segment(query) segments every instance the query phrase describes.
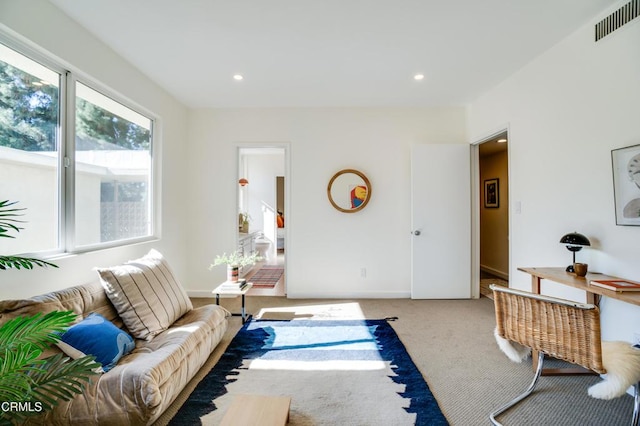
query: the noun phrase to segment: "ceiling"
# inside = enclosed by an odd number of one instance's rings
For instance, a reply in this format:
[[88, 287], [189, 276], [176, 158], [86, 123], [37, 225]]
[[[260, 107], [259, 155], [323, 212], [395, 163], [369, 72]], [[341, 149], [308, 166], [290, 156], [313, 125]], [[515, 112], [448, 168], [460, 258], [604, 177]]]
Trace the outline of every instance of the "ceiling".
[[[493, 155], [508, 150], [508, 134], [506, 131], [494, 136], [489, 139], [484, 141], [479, 144], [479, 157], [485, 157]], [[497, 142], [500, 140], [501, 142]]]
[[[465, 105], [481, 95], [615, 3], [610, 0], [236, 0], [49, 0], [55, 5], [187, 106], [195, 108], [212, 107], [400, 107]], [[422, 81], [413, 80], [416, 73], [425, 75]], [[232, 78], [239, 73], [245, 78], [239, 82]]]

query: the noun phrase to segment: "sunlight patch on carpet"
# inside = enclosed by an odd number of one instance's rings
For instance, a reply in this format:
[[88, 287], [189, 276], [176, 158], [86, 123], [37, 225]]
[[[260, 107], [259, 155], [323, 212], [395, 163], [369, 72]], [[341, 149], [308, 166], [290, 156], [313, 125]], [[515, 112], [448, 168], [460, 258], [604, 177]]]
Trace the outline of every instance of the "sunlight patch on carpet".
[[255, 315], [255, 319], [270, 320], [292, 319], [296, 320], [301, 319], [310, 320], [345, 319], [349, 320], [362, 319], [366, 319], [359, 303], [355, 302], [348, 302], [346, 303], [337, 303], [276, 307], [263, 308]]
[[379, 370], [387, 369], [388, 365], [382, 361], [354, 361], [342, 360], [320, 361], [302, 361], [280, 360], [269, 360], [257, 359], [250, 362], [248, 368], [256, 370], [280, 370], [303, 371], [356, 371]]

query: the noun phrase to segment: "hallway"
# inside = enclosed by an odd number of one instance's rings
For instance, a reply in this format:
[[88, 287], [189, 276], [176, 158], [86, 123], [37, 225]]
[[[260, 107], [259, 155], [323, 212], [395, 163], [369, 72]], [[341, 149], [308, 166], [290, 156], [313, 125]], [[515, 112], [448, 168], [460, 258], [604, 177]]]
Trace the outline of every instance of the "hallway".
[[[285, 285], [285, 276], [284, 272], [282, 276], [273, 288], [251, 288], [247, 293], [247, 295], [254, 296], [286, 296]], [[257, 263], [254, 266], [245, 276], [248, 282], [251, 282], [251, 278], [259, 271], [262, 266], [269, 265], [279, 265], [284, 267], [285, 263], [285, 257], [284, 250], [278, 250], [275, 260], [268, 261], [264, 260]]]
[[509, 282], [499, 277], [489, 273], [481, 270], [480, 273], [480, 293], [481, 297], [487, 297], [491, 299], [493, 298], [492, 292], [489, 288], [490, 284], [495, 284], [507, 287], [509, 287]]

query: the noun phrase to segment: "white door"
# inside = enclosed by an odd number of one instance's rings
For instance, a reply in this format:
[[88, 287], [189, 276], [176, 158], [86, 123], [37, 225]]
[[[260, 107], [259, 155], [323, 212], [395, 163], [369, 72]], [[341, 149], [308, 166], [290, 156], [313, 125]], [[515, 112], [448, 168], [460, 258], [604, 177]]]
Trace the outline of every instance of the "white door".
[[412, 208], [412, 284], [411, 291], [413, 299], [454, 299], [471, 297], [471, 213], [470, 146], [461, 144], [437, 144], [435, 145], [414, 145], [412, 149], [411, 164], [412, 186], [411, 190]]

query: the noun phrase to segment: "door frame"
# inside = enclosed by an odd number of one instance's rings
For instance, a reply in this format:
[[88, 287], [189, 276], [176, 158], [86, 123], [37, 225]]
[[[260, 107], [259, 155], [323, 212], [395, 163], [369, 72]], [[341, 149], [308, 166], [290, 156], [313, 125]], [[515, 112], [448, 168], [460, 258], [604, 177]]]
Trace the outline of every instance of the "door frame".
[[[471, 244], [472, 248], [471, 259], [471, 281], [472, 285], [471, 292], [471, 297], [474, 299], [480, 298], [480, 210], [482, 206], [481, 201], [481, 193], [479, 148], [481, 144], [489, 141], [498, 135], [507, 132], [508, 143], [511, 144], [510, 128], [509, 122], [486, 135], [471, 142], [471, 177], [472, 193], [471, 207], [472, 211], [471, 216]], [[512, 277], [512, 245], [511, 232], [512, 228], [511, 191], [512, 186], [509, 181], [508, 190], [508, 233], [509, 237], [508, 246], [508, 268], [509, 276]], [[511, 170], [511, 152], [510, 145], [507, 151], [507, 175], [510, 182]]]
[[[240, 171], [240, 154], [242, 149], [261, 149], [278, 148], [284, 150], [284, 190], [285, 202], [284, 215], [285, 219], [284, 242], [285, 250], [284, 275], [288, 277], [288, 268], [291, 258], [291, 231], [292, 227], [291, 214], [291, 191], [290, 187], [291, 179], [291, 142], [235, 142], [235, 177], [233, 182], [235, 190], [235, 202], [234, 206], [235, 210], [233, 226], [237, 226], [237, 210], [239, 203], [238, 178]], [[289, 282], [285, 279], [284, 286], [284, 292], [286, 297]], [[236, 247], [238, 244], [236, 232]]]

